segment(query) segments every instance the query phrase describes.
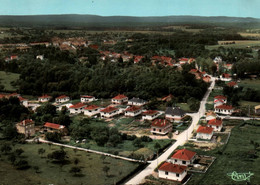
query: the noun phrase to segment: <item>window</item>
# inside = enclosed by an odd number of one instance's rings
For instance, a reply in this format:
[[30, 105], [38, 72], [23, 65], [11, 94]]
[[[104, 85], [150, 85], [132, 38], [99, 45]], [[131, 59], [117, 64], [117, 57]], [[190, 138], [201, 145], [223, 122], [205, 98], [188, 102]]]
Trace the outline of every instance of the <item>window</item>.
[[182, 161], [182, 164], [186, 164], [186, 161]]
[[176, 173], [176, 177], [179, 177], [179, 174]]
[[161, 132], [161, 129], [159, 129], [159, 132]]
[[153, 127], [153, 131], [156, 131], [155, 127], [154, 129]]
[[176, 162], [177, 162], [176, 158], [175, 161]]
[[165, 171], [165, 175], [168, 175], [168, 173], [169, 172]]

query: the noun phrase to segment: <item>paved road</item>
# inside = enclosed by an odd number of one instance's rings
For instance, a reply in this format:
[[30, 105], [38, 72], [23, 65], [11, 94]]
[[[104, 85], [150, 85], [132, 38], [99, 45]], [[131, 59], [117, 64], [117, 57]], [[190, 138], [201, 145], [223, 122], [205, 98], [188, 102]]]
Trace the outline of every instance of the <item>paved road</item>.
[[129, 185], [136, 185], [140, 184], [145, 177], [151, 174], [158, 165], [159, 164], [164, 161], [167, 160], [168, 156], [179, 146], [185, 144], [186, 141], [192, 136], [192, 132], [196, 126], [198, 122], [200, 117], [205, 114], [206, 108], [205, 110], [205, 105], [207, 101], [209, 95], [215, 85], [215, 78], [212, 78], [212, 82], [206, 93], [203, 98], [200, 104], [200, 108], [198, 112], [193, 114], [191, 114], [193, 121], [192, 119], [192, 123], [188, 129], [184, 131], [176, 138], [176, 142], [168, 149], [156, 159], [152, 161], [148, 161], [151, 162], [146, 168], [131, 179], [125, 184]]
[[234, 119], [247, 120], [260, 120], [260, 118], [250, 117], [243, 117], [229, 116], [219, 116], [220, 118], [225, 119]]

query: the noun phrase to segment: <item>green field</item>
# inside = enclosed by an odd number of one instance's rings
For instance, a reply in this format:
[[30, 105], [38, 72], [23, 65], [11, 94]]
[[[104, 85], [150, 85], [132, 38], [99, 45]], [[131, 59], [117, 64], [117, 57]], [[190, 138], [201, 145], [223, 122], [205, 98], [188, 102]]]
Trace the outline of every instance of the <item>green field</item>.
[[[260, 167], [259, 165], [260, 161], [260, 157], [259, 146], [255, 147], [252, 142], [260, 143], [259, 133], [260, 135], [259, 122], [254, 121], [253, 124], [258, 124], [257, 126], [245, 124], [246, 125], [237, 125], [232, 131], [228, 144], [218, 148], [212, 151], [207, 152], [203, 152], [203, 154], [216, 156], [217, 158], [213, 164], [205, 174], [200, 174], [194, 173], [194, 174], [188, 184], [246, 184], [246, 181], [238, 182], [232, 180], [227, 174], [235, 171], [238, 173], [246, 173], [250, 172], [255, 174], [250, 178], [250, 184], [259, 184], [260, 180], [260, 176], [258, 175], [260, 172]], [[237, 123], [242, 123], [242, 121], [237, 121]], [[248, 122], [251, 123], [252, 121]]]
[[251, 79], [245, 79], [247, 80], [242, 80], [238, 85], [243, 87], [245, 88], [249, 88], [253, 89], [258, 90], [260, 91], [260, 79], [257, 79], [253, 80], [255, 79], [249, 80]]
[[4, 85], [4, 89], [8, 91], [13, 91], [17, 90], [17, 87], [13, 87], [11, 84], [11, 82], [15, 81], [19, 79], [20, 74], [13, 73], [9, 72], [0, 71], [0, 84], [3, 85]]
[[235, 44], [222, 45], [222, 43], [229, 42], [233, 42], [233, 40], [229, 40], [231, 41], [218, 41], [218, 45], [216, 45], [206, 46], [206, 49], [211, 49], [209, 50], [216, 49], [219, 47], [230, 48], [245, 48], [257, 46], [260, 46], [260, 41], [258, 40], [234, 40]]
[[[1, 169], [0, 170], [0, 184], [5, 184], [9, 185], [14, 184], [34, 185], [39, 184], [68, 184], [72, 185], [87, 184], [95, 185], [108, 184], [113, 184], [118, 181], [137, 168], [140, 164], [107, 157], [104, 160], [100, 158], [100, 155], [79, 151], [76, 152], [71, 149], [65, 148], [64, 149], [67, 153], [69, 162], [63, 166], [59, 164], [50, 161], [46, 158], [47, 154], [60, 149], [60, 147], [54, 146], [49, 146], [45, 144], [15, 144], [15, 149], [22, 148], [24, 152], [21, 156], [21, 158], [27, 160], [31, 167], [26, 170], [16, 170], [7, 159], [7, 155], [1, 153], [0, 162]], [[81, 170], [81, 176], [73, 176], [73, 174], [69, 172], [72, 166], [76, 166], [73, 162], [75, 158], [79, 158], [79, 162], [77, 165]], [[47, 151], [41, 156], [37, 153], [39, 148], [43, 148]], [[103, 166], [107, 166], [110, 168], [107, 174], [103, 171]], [[39, 169], [37, 174], [32, 166], [38, 166]], [[3, 143], [1, 140], [0, 145]]]

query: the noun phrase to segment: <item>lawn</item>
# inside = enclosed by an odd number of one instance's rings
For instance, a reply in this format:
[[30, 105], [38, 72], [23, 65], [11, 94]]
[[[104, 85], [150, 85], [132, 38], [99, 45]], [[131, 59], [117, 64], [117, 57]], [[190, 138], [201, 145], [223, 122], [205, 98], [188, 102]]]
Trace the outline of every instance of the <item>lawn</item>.
[[255, 174], [250, 179], [250, 184], [259, 184], [260, 180], [260, 176], [258, 175], [260, 172], [260, 158], [259, 147], [255, 149], [251, 141], [255, 142], [260, 143], [260, 139], [259, 137], [260, 131], [259, 126], [244, 124], [246, 125], [238, 125], [234, 128], [232, 130], [231, 136], [228, 144], [218, 148], [213, 151], [205, 152], [203, 153], [207, 155], [212, 155], [217, 157], [216, 161], [213, 164], [205, 174], [194, 174], [188, 184], [246, 184], [246, 181], [240, 182], [233, 181], [227, 174], [235, 171], [238, 173], [246, 173], [250, 172]]
[[[69, 163], [63, 166], [53, 163], [46, 158], [47, 154], [60, 149], [60, 147], [54, 146], [49, 146], [46, 144], [17, 144], [14, 149], [22, 148], [25, 152], [20, 156], [24, 159], [27, 160], [31, 168], [24, 170], [17, 170], [12, 166], [10, 162], [6, 160], [7, 156], [1, 153], [0, 167], [1, 166], [0, 174], [2, 174], [0, 180], [0, 184], [68, 184], [74, 185], [83, 184], [89, 184], [93, 185], [108, 184], [113, 184], [117, 182], [134, 170], [139, 166], [139, 164], [118, 159], [107, 157], [103, 160], [100, 155], [79, 151], [76, 152], [71, 149], [65, 148], [63, 149], [67, 152]], [[75, 166], [72, 161], [76, 158], [80, 159], [77, 166], [81, 168], [82, 176], [78, 177], [74, 176], [69, 172], [72, 166]], [[39, 156], [38, 151], [39, 148], [43, 148], [47, 151], [41, 156]], [[104, 165], [110, 168], [108, 171], [108, 176], [103, 170]], [[38, 166], [40, 173], [36, 173], [32, 166]]]
[[4, 85], [5, 90], [9, 91], [13, 91], [17, 90], [17, 87], [13, 87], [11, 84], [11, 82], [15, 81], [19, 79], [20, 74], [13, 73], [9, 72], [0, 71], [0, 84], [3, 85]]
[[253, 80], [255, 79], [249, 80], [251, 79], [244, 79], [246, 80], [242, 80], [239, 84], [239, 86], [241, 86], [245, 88], [251, 88], [257, 90], [259, 90], [260, 92], [260, 79], [257, 79]]
[[[228, 41], [218, 41], [218, 45], [216, 45], [206, 46], [206, 49], [217, 49], [218, 47], [233, 48], [245, 48], [249, 47], [260, 46], [260, 41], [258, 40], [230, 40]], [[234, 41], [236, 43], [234, 44], [223, 45], [221, 44], [227, 42], [229, 43]]]

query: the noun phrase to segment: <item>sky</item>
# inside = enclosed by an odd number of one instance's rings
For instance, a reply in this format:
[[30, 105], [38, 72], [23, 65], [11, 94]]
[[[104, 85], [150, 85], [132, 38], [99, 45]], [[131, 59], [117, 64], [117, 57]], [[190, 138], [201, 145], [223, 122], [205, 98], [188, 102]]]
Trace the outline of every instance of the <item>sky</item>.
[[214, 16], [251, 17], [260, 18], [260, 0], [0, 0], [0, 15], [32, 15], [55, 14], [88, 14], [106, 16], [122, 15], [123, 16], [157, 16], [180, 15]]

